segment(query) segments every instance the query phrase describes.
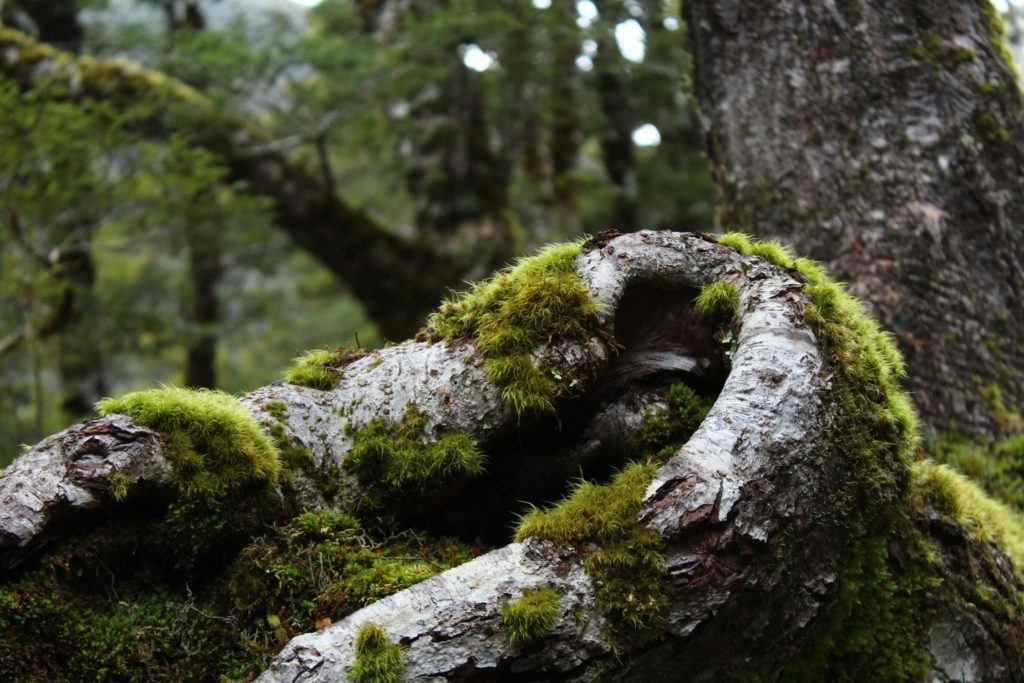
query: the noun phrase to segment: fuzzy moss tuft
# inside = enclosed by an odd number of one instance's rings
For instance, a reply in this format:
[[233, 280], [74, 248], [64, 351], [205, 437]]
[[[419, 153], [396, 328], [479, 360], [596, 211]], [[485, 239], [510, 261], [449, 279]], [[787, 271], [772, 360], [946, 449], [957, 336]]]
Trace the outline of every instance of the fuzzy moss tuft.
[[395, 426], [378, 417], [363, 427], [351, 431], [353, 442], [351, 451], [345, 462], [345, 467], [353, 471], [366, 481], [374, 483], [394, 492], [423, 493], [444, 480], [456, 477], [474, 477], [484, 472], [485, 457], [473, 439], [461, 432], [442, 433], [432, 444], [424, 443], [427, 418], [410, 404], [401, 422]]
[[535, 256], [519, 260], [516, 264], [445, 303], [429, 319], [421, 337], [432, 341], [472, 339], [487, 359], [485, 366], [488, 376], [494, 384], [502, 389], [504, 401], [519, 414], [554, 411], [553, 401], [568, 390], [572, 380], [563, 381], [556, 373], [537, 366], [530, 355], [540, 346], [557, 340], [584, 342], [597, 333], [597, 306], [572, 266], [582, 247], [576, 243], [547, 247]]
[[926, 445], [926, 451], [938, 462], [952, 466], [983, 486], [989, 494], [1020, 512], [1024, 512], [1024, 435], [1012, 436], [990, 445], [978, 445], [957, 434], [945, 434], [932, 437]]
[[126, 394], [122, 397], [102, 399], [96, 406], [101, 415], [118, 413], [128, 415], [140, 423], [161, 432], [164, 438], [165, 455], [172, 466], [172, 478], [179, 489], [188, 499], [208, 498], [239, 490], [255, 483], [273, 484], [276, 480], [280, 469], [279, 452], [250, 413], [231, 395], [217, 391], [165, 387]]
[[319, 349], [310, 351], [295, 359], [285, 375], [285, 381], [291, 384], [322, 390], [331, 390], [336, 388], [341, 378], [341, 371], [345, 366], [367, 354], [366, 350], [360, 348], [348, 349], [340, 347], [335, 350]]
[[708, 317], [725, 319], [730, 318], [734, 315], [739, 304], [739, 287], [734, 283], [727, 281], [718, 281], [703, 286], [695, 302], [695, 308], [701, 314]]
[[352, 680], [358, 683], [397, 683], [405, 667], [405, 655], [404, 648], [391, 642], [386, 632], [374, 623], [365, 623], [358, 631], [355, 638], [356, 659], [349, 671]]
[[508, 628], [510, 642], [514, 645], [525, 646], [537, 641], [549, 633], [557, 621], [559, 610], [560, 598], [554, 587], [544, 586], [534, 590], [526, 589], [520, 598], [506, 605], [502, 613], [503, 624]]
[[616, 628], [640, 629], [651, 626], [667, 605], [669, 587], [664, 575], [664, 558], [660, 551], [661, 541], [657, 533], [640, 524], [636, 519], [646, 491], [657, 469], [655, 463], [631, 464], [606, 485], [582, 481], [569, 496], [556, 506], [547, 510], [533, 509], [523, 517], [516, 533], [516, 540], [534, 537], [549, 539], [561, 547], [575, 547], [585, 554], [585, 567], [595, 586], [597, 602]]
[[928, 460], [915, 462], [912, 468], [912, 479], [915, 490], [925, 502], [941, 513], [955, 519], [980, 541], [995, 541], [1010, 557], [1019, 576], [1024, 578], [1024, 518], [1009, 506], [988, 496], [977, 483], [948, 466]]

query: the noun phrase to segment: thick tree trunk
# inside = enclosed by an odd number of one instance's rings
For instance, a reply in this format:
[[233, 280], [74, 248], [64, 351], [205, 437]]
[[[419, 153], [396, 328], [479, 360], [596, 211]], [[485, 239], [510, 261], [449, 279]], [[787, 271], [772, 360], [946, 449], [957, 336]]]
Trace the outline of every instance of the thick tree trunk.
[[686, 9], [694, 56], [697, 90], [709, 129], [709, 151], [724, 198], [722, 223], [729, 228], [780, 238], [825, 263], [872, 307], [883, 324], [895, 332], [910, 367], [908, 385], [925, 422], [936, 430], [954, 429], [972, 435], [995, 436], [1016, 425], [1011, 411], [1024, 403], [1024, 320], [1018, 313], [1024, 306], [1024, 109], [997, 15], [988, 0], [870, 1], [804, 2], [740, 3], [721, 0], [690, 0]]
[[[650, 430], [650, 411], [628, 408], [639, 384], [664, 375], [721, 389], [694, 435], [661, 463], [628, 468], [611, 483], [574, 493], [598, 496], [596, 506], [567, 519], [575, 525], [601, 519], [594, 536], [567, 531], [544, 515], [525, 521], [520, 540], [389, 597], [289, 643], [260, 680], [339, 680], [366, 658], [365, 631], [372, 623], [399, 646], [407, 680], [477, 679], [666, 680], [862, 678], [888, 680], [1019, 680], [1024, 674], [1024, 618], [1018, 609], [1022, 575], [995, 540], [1016, 541], [976, 526], [955, 488], [937, 485], [942, 472], [908, 460], [914, 431], [891, 374], [898, 364], [877, 332], [806, 262], [789, 271], [696, 235], [644, 232], [589, 242], [571, 267], [598, 307], [593, 337], [547, 340], [533, 354], [568, 394], [555, 402], [559, 423], [542, 414], [517, 414], [485, 364], [489, 343], [462, 333], [449, 341], [413, 342], [370, 353], [345, 367], [331, 390], [275, 383], [242, 400], [254, 416], [275, 415], [284, 431], [275, 438], [310, 449], [311, 460], [281, 492], [283, 507], [357, 509], [378, 480], [355, 477], [345, 464], [362, 448], [364, 428], [398, 423], [414, 409], [426, 444], [447, 434], [467, 435], [488, 454], [487, 471], [474, 477], [455, 472], [437, 485], [440, 492], [391, 509], [401, 524], [476, 537], [499, 535], [516, 500], [542, 501], [597, 458], [592, 444], [617, 442], [619, 463], [641, 451], [636, 436]], [[113, 497], [171, 489], [173, 477], [165, 455], [169, 438], [122, 415], [108, 415], [53, 436], [21, 456], [0, 477], [1, 563], [12, 568], [110, 504]], [[558, 597], [528, 641], [510, 631], [516, 604], [541, 590]], [[543, 449], [566, 437], [574, 445], [561, 454]], [[725, 292], [727, 305], [708, 306], [711, 292]], [[722, 353], [731, 367], [723, 378]]]

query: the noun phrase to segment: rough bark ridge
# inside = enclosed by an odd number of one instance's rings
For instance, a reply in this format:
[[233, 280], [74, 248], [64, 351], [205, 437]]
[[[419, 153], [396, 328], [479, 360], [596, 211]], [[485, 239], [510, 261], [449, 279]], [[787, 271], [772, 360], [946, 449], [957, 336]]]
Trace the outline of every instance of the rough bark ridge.
[[1024, 321], [1016, 312], [1024, 308], [1024, 191], [1020, 169], [1024, 159], [1024, 111], [1015, 73], [1007, 57], [1000, 18], [987, 0], [867, 1], [806, 2], [799, 0], [760, 3], [690, 0], [686, 9], [694, 56], [697, 89], [709, 129], [710, 156], [724, 197], [722, 223], [729, 228], [780, 238], [830, 266], [837, 278], [851, 283], [854, 293], [871, 304], [885, 327], [894, 331], [910, 368], [908, 384], [927, 426], [991, 437], [1018, 425], [1010, 411], [1024, 402]]
[[[340, 680], [373, 657], [365, 629], [374, 629], [400, 646], [404, 679], [712, 680], [724, 676], [786, 680], [871, 677], [887, 680], [953, 680], [964, 671], [970, 680], [1019, 680], [1024, 673], [1019, 573], [998, 544], [1024, 540], [982, 529], [940, 471], [908, 460], [914, 429], [883, 358], [859, 357], [878, 330], [854, 320], [849, 305], [812, 265], [765, 245], [739, 244], [793, 269], [788, 270], [696, 235], [644, 232], [589, 242], [573, 263], [573, 271], [599, 306], [598, 333], [586, 341], [550, 339], [533, 350], [536, 361], [572, 389], [555, 403], [564, 429], [577, 435], [576, 459], [600, 430], [574, 428], [623, 409], [630, 392], [607, 379], [621, 376], [616, 363], [628, 362], [631, 381], [666, 373], [692, 381], [712, 366], [712, 350], [695, 342], [712, 327], [732, 365], [710, 412], [690, 439], [662, 461], [626, 469], [598, 494], [628, 511], [593, 538], [563, 533], [545, 512], [524, 523], [521, 540], [370, 605], [322, 630], [298, 637], [287, 645], [260, 680]], [[360, 510], [367, 492], [386, 483], [348, 470], [366, 427], [399, 422], [415, 408], [426, 445], [454, 432], [473, 438], [488, 456], [485, 473], [456, 472], [437, 484], [441, 493], [392, 511], [407, 524], [437, 517], [449, 529], [464, 529], [489, 506], [505, 505], [517, 471], [529, 470], [529, 484], [574, 476], [554, 458], [532, 461], [508, 442], [534, 444], [558, 436], [551, 417], [518, 414], [506, 403], [481, 339], [462, 336], [449, 341], [409, 343], [374, 352], [338, 370], [336, 386], [322, 390], [277, 383], [254, 392], [242, 402], [258, 418], [273, 414], [283, 429], [274, 438], [310, 449], [311, 460], [281, 492], [285, 508]], [[174, 476], [167, 449], [174, 441], [121, 415], [107, 415], [40, 442], [0, 475], [0, 524], [3, 566], [13, 567], [117, 498], [171, 487]], [[659, 300], [686, 306], [696, 290], [705, 322], [670, 328], [680, 343], [648, 346], [630, 335], [632, 321], [663, 315]], [[554, 590], [559, 599], [529, 640], [512, 636], [509, 610], [539, 589]], [[636, 419], [619, 419], [620, 430], [642, 430], [650, 415], [641, 409]], [[858, 387], [852, 380], [864, 364], [875, 368]]]

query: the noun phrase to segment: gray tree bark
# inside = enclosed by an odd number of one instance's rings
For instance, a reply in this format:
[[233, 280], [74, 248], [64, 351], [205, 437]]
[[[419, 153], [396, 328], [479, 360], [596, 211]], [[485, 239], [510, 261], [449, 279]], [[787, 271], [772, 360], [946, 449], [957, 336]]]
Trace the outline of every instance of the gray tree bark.
[[1017, 312], [1024, 309], [1024, 111], [1017, 76], [1007, 56], [1000, 18], [988, 0], [871, 2], [867, 0], [748, 2], [692, 0], [684, 4], [695, 62], [694, 77], [709, 136], [709, 153], [723, 197], [721, 223], [731, 229], [782, 239], [800, 252], [826, 263], [838, 279], [850, 282], [856, 295], [871, 304], [882, 324], [896, 334], [910, 370], [907, 384], [928, 427], [991, 438], [1021, 426], [1011, 411], [1024, 403], [1024, 321]]
[[[1016, 604], [1023, 584], [1001, 548], [914, 494], [896, 444], [883, 445], [873, 476], [858, 475], [858, 444], [846, 443], [836, 426], [851, 418], [836, 389], [837, 368], [805, 317], [811, 305], [802, 276], [691, 234], [643, 232], [590, 242], [575, 262], [575, 270], [601, 308], [601, 324], [626, 345], [595, 337], [585, 344], [551, 343], [535, 350], [565, 374], [583, 378], [583, 397], [558, 406], [562, 416], [581, 410], [627, 362], [632, 379], [677, 368], [708, 368], [710, 351], [692, 343], [705, 333], [693, 317], [691, 327], [666, 327], [699, 287], [726, 279], [738, 287], [739, 303], [727, 343], [732, 367], [709, 414], [689, 441], [656, 471], [636, 519], [657, 535], [664, 558], [663, 580], [671, 585], [666, 611], [648, 627], [610, 639], [583, 548], [563, 547], [528, 537], [386, 598], [320, 631], [297, 637], [282, 650], [261, 681], [340, 680], [354, 663], [353, 633], [373, 622], [404, 647], [404, 679], [651, 680], [779, 679], [823, 637], [843, 638], [827, 629], [843, 612], [850, 567], [857, 567], [854, 548], [866, 533], [878, 533], [893, 582], [912, 571], [911, 551], [922, 539], [933, 552], [921, 578], [930, 587], [916, 608], [912, 635], [935, 680], [1019, 680], [1024, 674], [1024, 616], [999, 605]], [[498, 444], [530, 432], [555, 434], [550, 420], [520, 420], [489, 381], [472, 340], [454, 343], [411, 342], [375, 352], [347, 366], [336, 389], [323, 391], [278, 383], [255, 391], [243, 401], [258, 416], [271, 402], [287, 405], [286, 434], [312, 451], [314, 464], [290, 489], [296, 509], [316, 509], [326, 504], [324, 471], [339, 472], [352, 447], [353, 431], [379, 417], [396, 422], [411, 404], [427, 418], [427, 434], [457, 430], [476, 438], [493, 457], [486, 476], [427, 505], [427, 512], [464, 509], [470, 517], [482, 512], [472, 493], [505, 484], [518, 463], [502, 462]], [[158, 433], [113, 414], [72, 428], [38, 444], [0, 474], [0, 562], [9, 568], [85, 522], [94, 508], [110, 504], [112, 473], [150, 490], [171, 485]], [[529, 647], [511, 644], [502, 616], [504, 606], [530, 588], [552, 586], [560, 594], [556, 619], [547, 635]], [[591, 429], [581, 431], [574, 457], [587, 458], [587, 444], [612, 430], [638, 430], [639, 415], [624, 416], [613, 407], [592, 414]], [[651, 324], [643, 329], [675, 329], [672, 342], [648, 347], [626, 325], [645, 316]], [[342, 495], [332, 503], [345, 509], [358, 499], [359, 481], [343, 473]], [[545, 476], [567, 480], [574, 472], [534, 466], [530, 486], [543, 485]], [[847, 678], [858, 678], [857, 669], [840, 669]]]

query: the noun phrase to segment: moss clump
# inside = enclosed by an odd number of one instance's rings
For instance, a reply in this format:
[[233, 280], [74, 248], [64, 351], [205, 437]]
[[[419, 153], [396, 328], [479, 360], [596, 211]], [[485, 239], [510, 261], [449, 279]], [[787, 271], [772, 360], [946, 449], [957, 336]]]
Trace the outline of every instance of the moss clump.
[[474, 477], [484, 472], [485, 457], [474, 440], [462, 432], [442, 433], [431, 443], [425, 443], [426, 417], [410, 404], [402, 420], [396, 426], [378, 417], [359, 429], [351, 430], [352, 448], [344, 466], [357, 474], [365, 481], [371, 482], [391, 492], [424, 493], [444, 480], [456, 477]]
[[808, 683], [837, 680], [890, 681], [924, 681], [930, 665], [928, 653], [921, 645], [916, 617], [925, 618], [922, 606], [927, 604], [941, 583], [934, 567], [934, 552], [922, 538], [916, 538], [908, 553], [894, 555], [887, 538], [881, 534], [871, 534], [855, 539], [822, 634], [787, 664], [779, 680]]
[[[915, 412], [898, 384], [905, 371], [903, 362], [890, 334], [884, 333], [847, 289], [829, 279], [822, 268], [811, 260], [794, 258], [784, 247], [734, 232], [718, 240], [744, 253], [759, 255], [775, 265], [802, 273], [811, 302], [804, 311], [830, 367], [835, 406], [826, 440], [834, 447], [832, 467], [849, 483], [843, 496], [833, 501], [828, 513], [822, 512], [851, 542], [846, 565], [839, 573], [838, 598], [818, 637], [794, 657], [786, 672], [795, 680], [830, 680], [854, 677], [869, 680], [918, 680], [926, 676], [929, 664], [919, 637], [919, 620], [924, 618], [931, 589], [927, 545], [918, 532], [893, 510], [906, 510], [911, 468], [918, 439]], [[901, 538], [915, 560], [889, 557], [889, 538]]]
[[937, 462], [951, 466], [980, 484], [991, 495], [1020, 512], [1024, 512], [1024, 435], [1009, 437], [990, 445], [978, 445], [957, 434], [945, 434], [932, 437], [926, 445], [926, 450]]
[[718, 281], [703, 286], [695, 302], [695, 308], [702, 315], [714, 318], [730, 318], [734, 315], [739, 304], [739, 289], [736, 284], [728, 281]]
[[981, 13], [981, 27], [988, 36], [1006, 66], [1014, 76], [1013, 81], [1015, 85], [1019, 80], [1020, 75], [1012, 52], [1009, 47], [1007, 28], [1003, 18], [990, 0], [982, 0], [980, 9]]
[[534, 590], [527, 589], [520, 598], [506, 605], [502, 612], [502, 621], [508, 630], [510, 643], [517, 646], [524, 646], [539, 640], [549, 633], [557, 621], [559, 611], [560, 599], [556, 590], [548, 585]]
[[582, 481], [569, 496], [556, 506], [546, 510], [534, 509], [524, 516], [516, 532], [516, 540], [534, 537], [549, 539], [561, 547], [575, 547], [585, 555], [585, 568], [594, 583], [597, 601], [603, 612], [612, 620], [613, 632], [624, 629], [639, 629], [651, 626], [667, 605], [669, 587], [664, 575], [665, 564], [659, 535], [636, 520], [646, 491], [657, 469], [655, 463], [631, 464], [605, 485]]
[[322, 390], [331, 390], [337, 387], [344, 367], [367, 354], [366, 350], [359, 348], [347, 349], [340, 347], [335, 350], [319, 349], [310, 351], [295, 359], [292, 365], [286, 372], [285, 381], [291, 384]]
[[335, 512], [306, 512], [245, 548], [228, 572], [226, 595], [230, 597], [233, 612], [250, 623], [258, 623], [271, 613], [278, 623], [276, 630], [286, 639], [296, 634], [313, 630], [317, 621], [325, 618], [337, 620], [366, 605], [467, 561], [474, 557], [467, 547], [451, 539], [431, 539], [422, 534], [375, 532], [366, 528], [353, 516]]
[[925, 502], [941, 513], [955, 519], [978, 540], [996, 542], [1010, 557], [1019, 576], [1024, 577], [1024, 520], [1018, 512], [1008, 506], [989, 497], [976, 483], [948, 466], [925, 460], [913, 464], [912, 473], [915, 490]]
[[405, 667], [405, 657], [404, 648], [391, 642], [386, 633], [381, 627], [371, 623], [365, 623], [358, 631], [355, 638], [355, 647], [356, 657], [349, 671], [352, 680], [358, 683], [394, 683], [398, 681]]
[[996, 145], [1006, 144], [1010, 138], [1010, 133], [998, 120], [990, 111], [982, 111], [976, 113], [973, 117], [973, 124], [976, 131], [981, 138], [990, 143]]
[[491, 381], [502, 389], [503, 400], [519, 414], [554, 411], [553, 401], [574, 383], [568, 378], [561, 378], [554, 370], [538, 367], [530, 355], [541, 345], [559, 341], [585, 342], [598, 333], [597, 306], [572, 267], [581, 249], [579, 243], [548, 247], [533, 257], [522, 259], [514, 265], [442, 305], [429, 319], [421, 337], [433, 341], [471, 339], [487, 358], [485, 369]]
[[96, 406], [101, 415], [118, 413], [128, 415], [138, 422], [162, 433], [164, 440], [164, 455], [171, 464], [174, 483], [187, 498], [209, 498], [240, 490], [253, 484], [272, 484], [276, 481], [280, 468], [278, 451], [261, 429], [252, 415], [231, 395], [217, 391], [165, 387], [126, 394], [122, 397], [102, 399]]
[[665, 398], [669, 408], [650, 408], [646, 413], [638, 435], [644, 456], [656, 462], [663, 462], [675, 454], [681, 444], [688, 440], [704, 420], [713, 401], [702, 396], [686, 384], [679, 383], [671, 385], [665, 393]]

